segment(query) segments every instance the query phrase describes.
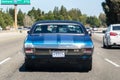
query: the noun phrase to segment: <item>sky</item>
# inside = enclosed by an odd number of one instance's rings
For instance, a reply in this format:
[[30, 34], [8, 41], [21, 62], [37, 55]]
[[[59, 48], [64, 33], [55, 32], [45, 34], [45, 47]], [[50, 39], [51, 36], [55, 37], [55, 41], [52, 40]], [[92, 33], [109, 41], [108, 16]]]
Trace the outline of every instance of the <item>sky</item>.
[[[100, 13], [104, 13], [104, 12], [101, 5], [102, 2], [105, 2], [105, 0], [30, 0], [31, 2], [31, 4], [29, 5], [18, 5], [17, 7], [18, 11], [20, 8], [23, 12], [27, 13], [30, 9], [31, 11], [32, 7], [36, 7], [34, 8], [39, 9], [37, 8], [41, 9], [43, 11], [47, 12], [51, 10], [55, 10], [54, 9], [55, 6], [60, 8], [62, 5], [68, 10], [73, 9], [71, 8], [76, 8], [80, 9], [81, 13], [83, 14], [87, 14], [89, 16], [99, 16]], [[2, 10], [4, 11], [8, 8], [14, 8], [14, 5], [0, 5], [0, 8], [4, 9]], [[1, 0], [0, 0], [0, 4], [1, 4]]]

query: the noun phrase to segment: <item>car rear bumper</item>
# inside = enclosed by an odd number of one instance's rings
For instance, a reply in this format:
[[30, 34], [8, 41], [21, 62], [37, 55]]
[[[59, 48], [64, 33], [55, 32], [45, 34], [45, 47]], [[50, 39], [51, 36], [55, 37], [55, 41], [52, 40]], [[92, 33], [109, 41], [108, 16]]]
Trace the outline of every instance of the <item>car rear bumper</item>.
[[92, 56], [90, 55], [67, 55], [64, 57], [54, 58], [50, 55], [26, 55], [26, 59], [36, 62], [41, 63], [79, 63], [83, 61], [86, 61], [91, 60]]
[[120, 38], [111, 38], [110, 43], [110, 45], [115, 45], [120, 46]]

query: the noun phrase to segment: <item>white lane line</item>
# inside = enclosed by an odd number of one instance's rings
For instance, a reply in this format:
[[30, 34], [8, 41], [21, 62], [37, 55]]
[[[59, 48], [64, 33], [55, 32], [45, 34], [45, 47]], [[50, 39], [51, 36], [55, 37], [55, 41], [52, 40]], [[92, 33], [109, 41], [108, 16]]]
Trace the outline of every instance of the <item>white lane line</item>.
[[112, 61], [106, 58], [105, 59], [106, 61], [110, 63], [116, 67], [120, 67], [120, 65], [119, 65]]
[[9, 56], [8, 58], [7, 58], [0, 62], [0, 65], [11, 59]]

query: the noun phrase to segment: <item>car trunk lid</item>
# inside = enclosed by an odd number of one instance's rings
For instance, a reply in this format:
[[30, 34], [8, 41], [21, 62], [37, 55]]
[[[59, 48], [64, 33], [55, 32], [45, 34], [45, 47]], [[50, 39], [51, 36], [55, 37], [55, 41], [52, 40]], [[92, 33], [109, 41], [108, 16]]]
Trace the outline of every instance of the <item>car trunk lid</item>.
[[66, 48], [71, 49], [80, 48], [84, 46], [84, 34], [59, 34], [55, 33], [57, 34], [44, 34], [34, 35], [30, 35], [34, 38], [32, 38], [32, 42], [34, 46], [34, 47], [39, 48], [53, 48], [62, 49]]

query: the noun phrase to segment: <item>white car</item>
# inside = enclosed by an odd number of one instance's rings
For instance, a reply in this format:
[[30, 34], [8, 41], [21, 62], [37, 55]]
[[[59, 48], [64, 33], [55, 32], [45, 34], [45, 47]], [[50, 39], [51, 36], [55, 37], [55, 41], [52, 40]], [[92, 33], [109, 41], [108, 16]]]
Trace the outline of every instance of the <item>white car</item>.
[[103, 47], [110, 48], [113, 46], [120, 46], [120, 24], [113, 24], [109, 26], [106, 31], [104, 36], [103, 37]]

